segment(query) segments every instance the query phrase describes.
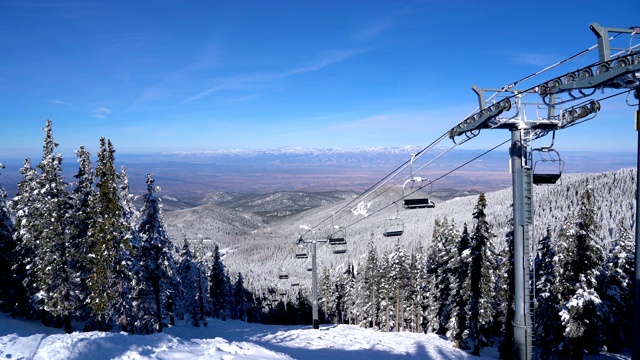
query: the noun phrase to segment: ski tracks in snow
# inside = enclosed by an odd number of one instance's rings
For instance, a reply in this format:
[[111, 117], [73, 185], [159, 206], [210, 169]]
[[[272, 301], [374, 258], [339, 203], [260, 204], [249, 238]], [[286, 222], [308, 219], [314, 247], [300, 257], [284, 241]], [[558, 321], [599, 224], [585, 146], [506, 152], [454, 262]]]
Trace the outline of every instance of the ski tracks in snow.
[[11, 334], [0, 338], [0, 357], [4, 359], [25, 360], [29, 360], [33, 359], [45, 335], [43, 334], [35, 334], [30, 336], [22, 337], [15, 334]]

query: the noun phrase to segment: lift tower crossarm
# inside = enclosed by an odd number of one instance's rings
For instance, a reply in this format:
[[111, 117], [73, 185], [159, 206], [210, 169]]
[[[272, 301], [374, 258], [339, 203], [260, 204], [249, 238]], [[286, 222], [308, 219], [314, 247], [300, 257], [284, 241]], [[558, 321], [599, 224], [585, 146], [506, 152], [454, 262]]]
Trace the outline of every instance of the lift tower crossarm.
[[[610, 52], [612, 49], [609, 42], [609, 33], [614, 33], [621, 34], [625, 33], [632, 34], [637, 33], [637, 30], [632, 28], [627, 29], [621, 28], [617, 28], [603, 27], [597, 23], [594, 22], [589, 25], [590, 28], [597, 37], [599, 53], [600, 62], [606, 62], [610, 60]], [[628, 49], [623, 49], [613, 48], [613, 50], [626, 50]]]

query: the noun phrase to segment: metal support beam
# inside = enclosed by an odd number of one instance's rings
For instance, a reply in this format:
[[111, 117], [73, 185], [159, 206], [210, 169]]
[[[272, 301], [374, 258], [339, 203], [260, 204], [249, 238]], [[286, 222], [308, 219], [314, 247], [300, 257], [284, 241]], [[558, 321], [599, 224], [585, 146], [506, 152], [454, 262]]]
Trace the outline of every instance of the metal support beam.
[[635, 91], [636, 98], [638, 99], [638, 109], [635, 115], [635, 127], [638, 135], [637, 142], [637, 156], [636, 179], [636, 214], [635, 223], [636, 227], [635, 240], [635, 269], [634, 290], [633, 329], [632, 352], [632, 360], [640, 360], [640, 226], [638, 222], [640, 220], [639, 216], [640, 212], [640, 173], [638, 172], [640, 168], [640, 88], [636, 88]]
[[[523, 140], [523, 131], [517, 128], [511, 130], [512, 138], [510, 150], [512, 178], [514, 233], [514, 271], [515, 295], [514, 342], [514, 355], [517, 360], [532, 360], [532, 326], [529, 308], [530, 302], [530, 294], [528, 290], [528, 259], [526, 259], [528, 245], [528, 226], [525, 214], [525, 198], [527, 189], [524, 185], [525, 181], [525, 175], [524, 162], [527, 150]], [[531, 192], [530, 186], [527, 192]]]
[[313, 329], [319, 329], [318, 303], [318, 292], [317, 269], [317, 240], [313, 240], [312, 243], [312, 315]]

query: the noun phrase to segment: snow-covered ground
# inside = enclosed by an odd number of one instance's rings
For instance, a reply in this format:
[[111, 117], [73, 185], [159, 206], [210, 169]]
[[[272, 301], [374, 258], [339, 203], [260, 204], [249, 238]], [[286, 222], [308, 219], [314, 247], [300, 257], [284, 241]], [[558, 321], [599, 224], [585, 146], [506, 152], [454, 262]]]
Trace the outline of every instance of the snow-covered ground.
[[[433, 334], [391, 333], [380, 332], [347, 325], [324, 325], [318, 330], [301, 326], [274, 326], [251, 324], [238, 321], [226, 321], [210, 320], [208, 327], [198, 328], [180, 324], [168, 329], [164, 333], [145, 336], [98, 332], [78, 332], [67, 335], [58, 329], [48, 328], [36, 322], [13, 319], [4, 314], [0, 314], [0, 359], [88, 359], [92, 360], [111, 359], [211, 359], [232, 360], [311, 359], [352, 360], [435, 359], [496, 359], [495, 349], [486, 349], [481, 357], [472, 356], [456, 348], [449, 342]], [[600, 355], [588, 359], [630, 359], [629, 356]]]

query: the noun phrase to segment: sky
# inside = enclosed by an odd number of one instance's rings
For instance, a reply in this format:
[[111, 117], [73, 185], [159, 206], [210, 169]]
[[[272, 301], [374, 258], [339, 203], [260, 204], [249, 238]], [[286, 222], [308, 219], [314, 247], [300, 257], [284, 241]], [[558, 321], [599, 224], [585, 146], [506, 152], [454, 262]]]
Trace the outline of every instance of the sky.
[[[138, 153], [232, 149], [270, 149], [286, 147], [341, 148], [427, 146], [474, 111], [478, 101], [470, 86], [500, 88], [596, 44], [596, 38], [589, 28], [591, 22], [621, 29], [640, 25], [640, 6], [636, 0], [627, 0], [604, 4], [600, 1], [431, 1], [334, 0], [168, 1], [11, 1], [0, 1], [0, 126], [0, 159], [41, 155], [45, 119], [52, 119], [55, 140], [60, 143], [59, 152], [70, 154], [82, 145], [95, 154], [101, 136], [110, 139], [119, 153]], [[635, 151], [638, 138], [633, 126], [633, 111], [620, 96], [602, 103], [603, 109], [593, 121], [558, 133], [555, 145], [566, 149]], [[506, 130], [490, 130], [465, 145], [469, 148], [488, 148], [510, 137]], [[595, 61], [598, 55], [593, 51], [562, 70], [563, 74]], [[532, 81], [540, 83], [553, 78], [545, 73]]]

